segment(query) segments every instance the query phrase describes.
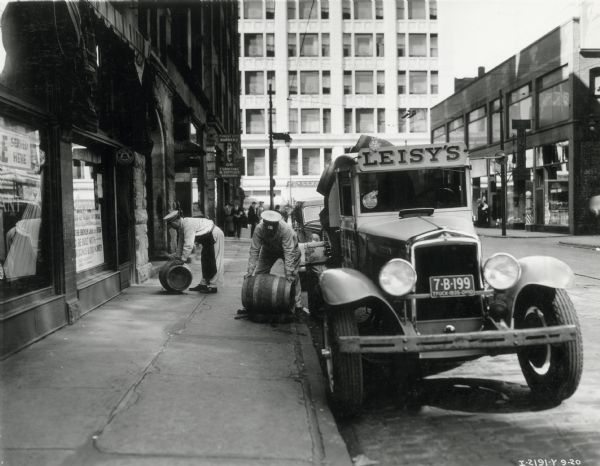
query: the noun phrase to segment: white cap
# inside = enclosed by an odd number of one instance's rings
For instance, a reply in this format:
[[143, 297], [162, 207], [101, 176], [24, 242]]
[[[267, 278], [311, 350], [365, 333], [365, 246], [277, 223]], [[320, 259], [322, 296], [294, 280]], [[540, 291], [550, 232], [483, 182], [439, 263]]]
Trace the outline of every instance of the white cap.
[[178, 217], [179, 219], [179, 211], [175, 210], [174, 210], [170, 212], [162, 219], [168, 223], [177, 219]]
[[269, 223], [279, 223], [279, 222], [282, 218], [281, 214], [278, 212], [271, 210], [266, 210], [262, 212], [261, 217], [264, 222]]

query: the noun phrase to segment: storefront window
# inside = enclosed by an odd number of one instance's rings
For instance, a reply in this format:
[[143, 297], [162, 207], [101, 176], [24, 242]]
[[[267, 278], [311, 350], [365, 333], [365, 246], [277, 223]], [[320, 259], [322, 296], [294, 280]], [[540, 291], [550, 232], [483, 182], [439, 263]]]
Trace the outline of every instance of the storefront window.
[[101, 157], [84, 146], [73, 145], [73, 190], [76, 260], [76, 272], [82, 272], [104, 264], [105, 260], [105, 249], [104, 245], [106, 234], [105, 223], [107, 219], [104, 189], [104, 171]]
[[547, 225], [569, 226], [569, 217], [568, 213], [569, 207], [569, 174], [568, 169], [569, 147], [567, 140], [553, 144], [544, 145], [536, 148], [535, 160], [536, 164], [535, 174], [535, 210], [536, 222]]
[[50, 284], [49, 263], [49, 232], [43, 212], [47, 210], [44, 204], [44, 185], [46, 181], [43, 166], [46, 154], [40, 149], [41, 139], [40, 131], [7, 118], [0, 117], [0, 141], [1, 145], [0, 162], [0, 300], [16, 296], [39, 289]]

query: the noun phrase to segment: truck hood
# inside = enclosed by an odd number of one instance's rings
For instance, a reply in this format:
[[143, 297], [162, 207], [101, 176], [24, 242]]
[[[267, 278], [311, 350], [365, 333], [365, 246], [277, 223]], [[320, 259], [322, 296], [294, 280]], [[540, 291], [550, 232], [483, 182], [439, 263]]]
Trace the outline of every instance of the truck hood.
[[406, 242], [409, 242], [420, 235], [438, 230], [451, 230], [469, 235], [477, 236], [471, 218], [465, 218], [464, 212], [445, 212], [443, 213], [436, 213], [432, 216], [423, 216], [403, 218], [396, 217], [396, 218], [385, 217], [378, 221], [374, 219], [370, 219], [365, 223], [358, 226], [358, 232], [373, 237], [378, 237]]

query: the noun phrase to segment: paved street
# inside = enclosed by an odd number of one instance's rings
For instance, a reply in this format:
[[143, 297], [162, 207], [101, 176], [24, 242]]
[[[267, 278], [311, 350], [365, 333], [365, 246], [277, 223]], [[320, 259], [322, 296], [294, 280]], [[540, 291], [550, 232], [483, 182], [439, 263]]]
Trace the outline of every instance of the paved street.
[[505, 238], [483, 237], [484, 257], [502, 250], [520, 257], [527, 255], [548, 254], [560, 258], [569, 264], [576, 274], [576, 283], [569, 293], [578, 311], [584, 339], [584, 371], [580, 386], [574, 396], [553, 409], [547, 410], [531, 399], [515, 355], [480, 359], [427, 380], [424, 385], [423, 397], [424, 405], [420, 410], [407, 410], [395, 405], [393, 399], [380, 394], [370, 399], [363, 415], [354, 421], [341, 424], [341, 431], [349, 445], [351, 456], [364, 455], [382, 465], [452, 465], [541, 465], [526, 460], [557, 460], [556, 464], [600, 465], [600, 394], [597, 389], [600, 379], [600, 251], [558, 245], [558, 241], [568, 239], [557, 237], [533, 238]]

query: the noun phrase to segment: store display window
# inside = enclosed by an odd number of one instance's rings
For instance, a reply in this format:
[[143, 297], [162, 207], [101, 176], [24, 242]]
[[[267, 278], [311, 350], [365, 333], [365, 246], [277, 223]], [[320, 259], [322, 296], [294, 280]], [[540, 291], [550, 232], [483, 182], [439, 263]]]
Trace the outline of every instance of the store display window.
[[73, 188], [75, 241], [76, 255], [76, 272], [78, 273], [97, 268], [105, 263], [106, 247], [106, 227], [107, 217], [105, 195], [105, 175], [101, 156], [93, 152], [85, 146], [73, 145]]
[[568, 169], [569, 149], [568, 140], [536, 147], [536, 196], [535, 200], [536, 210], [536, 218], [540, 224], [556, 226], [569, 226], [569, 173]]
[[43, 133], [40, 129], [25, 125], [10, 118], [0, 117], [0, 300], [10, 298], [42, 288], [50, 284], [49, 243], [49, 229], [45, 213], [48, 209], [43, 202], [48, 202], [44, 192], [47, 182], [45, 172], [45, 153], [42, 148], [45, 144]]

